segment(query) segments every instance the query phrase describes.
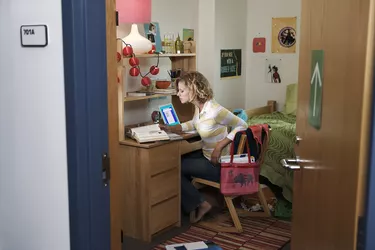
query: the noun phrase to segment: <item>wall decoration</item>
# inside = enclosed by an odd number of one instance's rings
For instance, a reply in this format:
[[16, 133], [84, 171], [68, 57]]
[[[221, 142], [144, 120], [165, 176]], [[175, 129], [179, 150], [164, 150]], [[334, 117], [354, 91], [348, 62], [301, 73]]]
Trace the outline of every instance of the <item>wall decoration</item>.
[[281, 83], [282, 81], [281, 65], [282, 61], [281, 59], [266, 59], [265, 62], [265, 82], [268, 83]]
[[188, 29], [184, 28], [183, 31], [183, 41], [194, 41], [194, 29]]
[[149, 23], [145, 23], [144, 25], [145, 35], [146, 36], [148, 40], [150, 40], [153, 45], [153, 48], [155, 48], [155, 52], [161, 52], [162, 48], [160, 32], [159, 23], [157, 22], [153, 22]]
[[242, 64], [241, 49], [222, 49], [220, 53], [221, 62], [220, 75], [221, 78], [237, 77], [241, 75], [241, 70]]
[[296, 49], [297, 36], [296, 35], [296, 17], [285, 17], [281, 18], [272, 18], [272, 53], [295, 53]]
[[266, 38], [262, 37], [257, 37], [253, 39], [253, 52], [256, 53], [264, 53], [266, 49]]

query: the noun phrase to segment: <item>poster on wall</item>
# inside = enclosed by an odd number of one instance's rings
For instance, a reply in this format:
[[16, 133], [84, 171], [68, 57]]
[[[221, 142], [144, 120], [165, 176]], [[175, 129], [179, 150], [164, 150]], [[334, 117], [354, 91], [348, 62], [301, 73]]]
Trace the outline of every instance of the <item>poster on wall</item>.
[[282, 18], [272, 18], [272, 53], [296, 53], [296, 44], [297, 40], [296, 31], [296, 17], [284, 17]]
[[266, 59], [265, 62], [265, 82], [268, 83], [281, 83], [282, 81], [282, 73], [281, 68], [282, 60], [280, 59]]
[[220, 75], [221, 78], [225, 78], [238, 77], [241, 75], [241, 59], [242, 61], [241, 54], [241, 49], [222, 49], [220, 53], [221, 62]]
[[161, 52], [162, 48], [160, 32], [159, 23], [157, 22], [152, 22], [150, 23], [146, 23], [144, 24], [144, 28], [147, 39], [151, 41], [151, 42], [155, 47], [155, 51], [157, 52]]
[[253, 39], [253, 52], [256, 53], [264, 53], [266, 48], [266, 38], [262, 37], [257, 37]]

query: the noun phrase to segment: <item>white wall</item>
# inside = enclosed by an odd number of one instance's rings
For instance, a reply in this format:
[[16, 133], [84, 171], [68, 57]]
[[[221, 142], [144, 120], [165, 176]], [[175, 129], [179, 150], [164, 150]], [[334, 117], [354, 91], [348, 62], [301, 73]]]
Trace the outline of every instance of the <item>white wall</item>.
[[[215, 8], [216, 12], [215, 17], [215, 48], [214, 61], [212, 65], [214, 68], [214, 88], [215, 98], [222, 106], [229, 108], [245, 108], [246, 71], [245, 67], [247, 63], [246, 53], [247, 49], [246, 37], [247, 31], [247, 0], [238, 0], [234, 1], [230, 0], [215, 0], [216, 5]], [[225, 79], [227, 78], [220, 79], [220, 49], [242, 49], [242, 74], [237, 78]]]
[[[0, 121], [0, 250], [70, 250], [66, 143], [63, 64], [61, 5], [61, 0], [0, 0]], [[45, 48], [21, 48], [20, 43], [20, 26], [26, 24], [47, 24], [49, 28], [49, 45]]]
[[[266, 105], [267, 100], [276, 100], [278, 104], [278, 109], [283, 109], [285, 102], [286, 85], [293, 83], [297, 83], [298, 79], [299, 45], [300, 23], [301, 0], [285, 0], [281, 1], [277, 0], [248, 0], [247, 13], [247, 43], [249, 47], [247, 54], [248, 61], [246, 67], [247, 74], [246, 95], [246, 107], [249, 108], [257, 107]], [[271, 48], [272, 22], [272, 17], [294, 17], [297, 16], [297, 36], [296, 53], [292, 54], [271, 54]], [[265, 58], [282, 58], [282, 69], [281, 74], [282, 80], [281, 84], [265, 83]], [[266, 53], [252, 53], [252, 41], [254, 37], [266, 37]]]
[[196, 40], [197, 52], [197, 70], [201, 72], [207, 79], [211, 83], [214, 90], [214, 94], [216, 94], [215, 87], [215, 32], [216, 34], [215, 25], [215, 17], [216, 9], [215, 5], [216, 1], [214, 0], [206, 0], [202, 1], [199, 1], [198, 10], [198, 29], [197, 31], [199, 39]]

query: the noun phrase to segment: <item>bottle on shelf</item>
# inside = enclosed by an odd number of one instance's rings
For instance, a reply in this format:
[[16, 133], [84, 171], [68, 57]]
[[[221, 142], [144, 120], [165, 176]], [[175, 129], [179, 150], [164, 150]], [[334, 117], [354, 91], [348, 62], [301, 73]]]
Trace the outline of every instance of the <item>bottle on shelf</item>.
[[179, 34], [179, 32], [175, 42], [175, 53], [178, 54], [184, 53], [184, 47], [183, 43], [180, 38]]

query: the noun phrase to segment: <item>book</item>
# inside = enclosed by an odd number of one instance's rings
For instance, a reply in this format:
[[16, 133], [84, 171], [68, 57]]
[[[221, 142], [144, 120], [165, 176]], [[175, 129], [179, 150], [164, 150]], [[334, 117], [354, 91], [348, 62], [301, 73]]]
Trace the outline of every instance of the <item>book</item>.
[[152, 124], [154, 125], [149, 125], [138, 127], [132, 128], [128, 131], [133, 139], [140, 143], [152, 142], [157, 141], [170, 140], [170, 138], [167, 133], [163, 130], [161, 130], [158, 124]]
[[139, 97], [146, 96], [150, 96], [156, 94], [153, 92], [137, 91], [133, 92], [127, 92], [127, 96], [130, 97]]
[[194, 29], [190, 29], [184, 28], [183, 31], [183, 41], [194, 41]]
[[[248, 154], [235, 154], [233, 158], [233, 163], [249, 163]], [[220, 163], [229, 163], [231, 158], [231, 156], [229, 155], [224, 155], [226, 156], [221, 156], [219, 160]], [[250, 163], [255, 163], [255, 158], [254, 156], [250, 156]]]
[[154, 89], [153, 92], [159, 94], [177, 94], [177, 93], [176, 89], [172, 88], [169, 88], [165, 89]]
[[222, 250], [222, 248], [210, 241], [205, 241], [207, 242], [201, 241], [196, 242], [184, 243], [170, 245], [166, 245], [166, 250], [208, 250]]

